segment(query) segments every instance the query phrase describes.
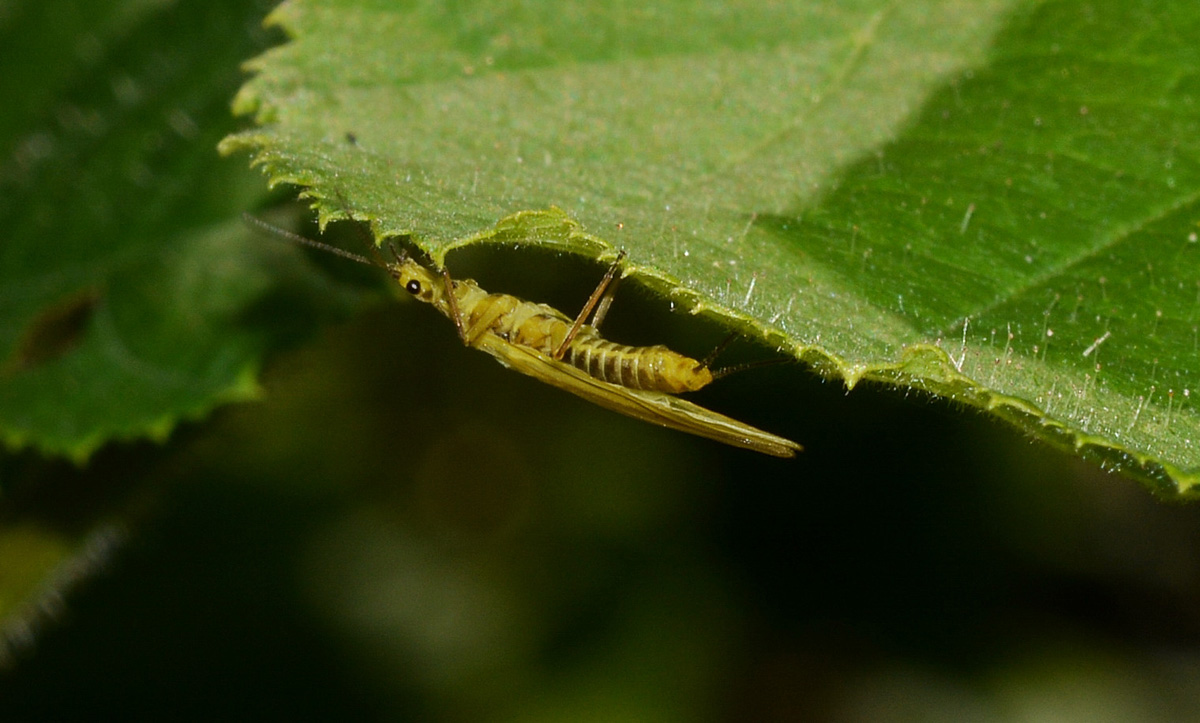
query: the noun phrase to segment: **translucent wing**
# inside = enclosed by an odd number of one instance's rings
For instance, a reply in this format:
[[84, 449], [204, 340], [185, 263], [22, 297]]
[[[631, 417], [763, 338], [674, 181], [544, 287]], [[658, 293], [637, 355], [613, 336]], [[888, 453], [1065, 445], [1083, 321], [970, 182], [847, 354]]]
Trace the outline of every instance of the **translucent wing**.
[[789, 458], [802, 449], [801, 445], [730, 418], [675, 396], [660, 392], [631, 389], [601, 381], [572, 366], [527, 347], [516, 345], [490, 332], [480, 339], [476, 347], [494, 356], [504, 366], [574, 394], [598, 405], [631, 417], [735, 446], [778, 457]]

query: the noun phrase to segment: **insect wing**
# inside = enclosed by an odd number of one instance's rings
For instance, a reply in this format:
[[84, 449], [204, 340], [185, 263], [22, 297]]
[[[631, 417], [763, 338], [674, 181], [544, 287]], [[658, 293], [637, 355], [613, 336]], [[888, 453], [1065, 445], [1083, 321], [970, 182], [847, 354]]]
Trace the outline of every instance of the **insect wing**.
[[792, 441], [769, 433], [712, 411], [683, 399], [661, 392], [632, 389], [601, 381], [572, 366], [530, 348], [514, 344], [494, 334], [485, 334], [477, 347], [490, 354], [507, 367], [574, 394], [606, 408], [634, 418], [704, 437], [730, 445], [784, 458], [792, 457], [803, 447]]

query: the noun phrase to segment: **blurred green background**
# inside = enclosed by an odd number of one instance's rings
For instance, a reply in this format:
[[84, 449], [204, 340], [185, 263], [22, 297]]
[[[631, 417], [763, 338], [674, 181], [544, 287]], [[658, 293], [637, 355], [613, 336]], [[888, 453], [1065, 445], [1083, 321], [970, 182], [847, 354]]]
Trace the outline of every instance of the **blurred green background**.
[[[945, 403], [864, 385], [850, 394], [796, 366], [767, 367], [731, 377], [700, 394], [696, 401], [803, 443], [807, 450], [791, 462], [768, 458], [627, 420], [503, 369], [487, 356], [462, 348], [448, 323], [429, 309], [382, 293], [380, 280], [334, 261], [286, 247], [263, 268], [335, 279], [317, 291], [273, 296], [255, 311], [287, 331], [292, 347], [268, 357], [262, 401], [220, 408], [210, 419], [185, 425], [163, 447], [143, 442], [107, 446], [85, 468], [19, 451], [0, 458], [0, 525], [42, 525], [77, 535], [80, 551], [31, 599], [35, 612], [11, 619], [2, 630], [10, 654], [0, 675], [0, 718], [7, 720], [143, 718], [506, 720], [1156, 721], [1200, 718], [1200, 510], [1157, 502], [1140, 487]], [[471, 251], [449, 258], [457, 274], [564, 309], [577, 308], [603, 269], [577, 259], [514, 251]], [[608, 335], [628, 343], [660, 343], [702, 357], [723, 331], [669, 313], [664, 302], [627, 283], [610, 314]], [[254, 34], [261, 3], [229, 14], [248, 55], [275, 39]], [[208, 84], [212, 98], [229, 98], [239, 77], [233, 68]], [[730, 362], [772, 355], [747, 344], [731, 351]], [[246, 192], [245, 207], [275, 206]], [[21, 209], [3, 206], [10, 225]]]
[[[501, 369], [489, 357], [462, 349], [445, 320], [412, 303], [388, 302], [321, 332], [312, 345], [276, 357], [265, 375], [266, 401], [224, 409], [209, 423], [190, 426], [160, 450], [141, 444], [105, 450], [85, 472], [61, 466], [5, 505], [46, 515], [131, 483], [153, 492], [100, 574], [68, 597], [0, 681], [0, 698], [12, 719], [91, 718], [100, 710], [147, 717], [325, 718], [336, 715], [447, 720], [1183, 720], [1200, 711], [1197, 510], [1155, 502], [1139, 486], [1017, 437], [973, 415], [880, 389], [843, 390], [790, 367], [763, 369], [727, 380], [704, 401], [805, 442], [808, 450], [793, 462], [767, 458], [626, 420]], [[640, 324], [658, 302], [632, 291], [613, 308], [614, 328], [632, 316]]]

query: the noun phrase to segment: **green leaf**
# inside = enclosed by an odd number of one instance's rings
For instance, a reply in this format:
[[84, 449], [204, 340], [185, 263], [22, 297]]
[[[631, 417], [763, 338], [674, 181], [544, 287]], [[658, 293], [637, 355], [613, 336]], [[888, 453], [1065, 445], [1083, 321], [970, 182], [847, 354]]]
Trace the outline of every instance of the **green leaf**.
[[440, 263], [454, 247], [473, 243], [548, 244], [600, 256], [599, 242], [628, 249], [630, 272], [687, 310], [726, 320], [852, 386], [867, 379], [914, 388], [986, 410], [1040, 437], [1135, 476], [1162, 493], [1188, 494], [1200, 481], [1200, 347], [1200, 213], [1199, 8], [1116, 1], [888, 3], [639, 2], [630, 4], [487, 2], [444, 3], [295, 0], [271, 16], [293, 39], [255, 60], [234, 108], [254, 115], [261, 128], [226, 139], [223, 150], [249, 149], [273, 181], [301, 185], [324, 216], [370, 219], [380, 236], [409, 234]]
[[227, 102], [240, 80], [238, 61], [268, 43], [259, 26], [262, 8], [239, 0], [173, 3], [77, 3], [64, 1], [20, 4], [0, 14], [0, 42], [7, 60], [0, 90], [12, 103], [0, 122], [0, 223], [6, 236], [0, 250], [0, 437], [9, 447], [28, 447], [82, 461], [109, 439], [163, 438], [182, 419], [199, 417], [224, 401], [255, 397], [258, 359], [287, 327], [264, 314], [286, 279], [279, 251], [253, 237], [237, 220], [238, 213], [264, 196], [260, 181], [241, 164], [219, 158], [213, 146], [232, 129]]
[[150, 457], [143, 446], [108, 475], [85, 474], [32, 452], [82, 463], [107, 441], [163, 437], [183, 419], [199, 417], [224, 401], [254, 397], [260, 355], [296, 328], [294, 307], [312, 281], [285, 246], [265, 244], [242, 227], [237, 214], [265, 196], [259, 175], [216, 154], [215, 143], [234, 128], [227, 104], [243, 78], [238, 63], [270, 42], [259, 23], [266, 8], [238, 0], [169, 2], [54, 1], [5, 4], [0, 11], [0, 98], [0, 229], [0, 442], [25, 452], [0, 454], [0, 668], [61, 608], [64, 594], [100, 565], [144, 498], [151, 475], [132, 473], [134, 458]]

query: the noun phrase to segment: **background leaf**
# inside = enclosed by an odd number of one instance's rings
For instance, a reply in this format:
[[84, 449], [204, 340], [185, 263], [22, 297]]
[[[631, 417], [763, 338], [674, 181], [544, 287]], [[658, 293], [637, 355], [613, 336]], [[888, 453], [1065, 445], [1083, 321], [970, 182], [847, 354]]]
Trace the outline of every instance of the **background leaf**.
[[263, 314], [287, 283], [280, 255], [243, 229], [236, 214], [265, 195], [253, 174], [213, 154], [214, 143], [231, 129], [227, 101], [239, 79], [237, 61], [267, 41], [258, 24], [262, 6], [233, 0], [217, 3], [23, 3], [0, 17], [0, 44], [5, 49], [7, 96], [16, 100], [0, 126], [0, 218], [5, 236], [0, 256], [0, 435], [10, 447], [29, 447], [81, 461], [110, 439], [164, 438], [181, 418], [197, 418], [223, 402], [254, 397], [260, 355], [290, 332], [286, 317], [268, 320]]
[[487, 230], [509, 214], [558, 207], [579, 226], [553, 235], [525, 229], [520, 242], [563, 244], [564, 233], [627, 248], [633, 273], [691, 311], [725, 319], [852, 385], [867, 378], [909, 386], [988, 410], [1044, 440], [1076, 450], [1148, 481], [1159, 491], [1186, 493], [1198, 481], [1200, 417], [1192, 399], [1198, 368], [1197, 118], [1192, 103], [1200, 57], [1191, 42], [1197, 19], [1155, 3], [883, 3], [836, 4], [643, 3], [601, 10], [586, 3], [559, 5], [548, 14], [524, 3], [445, 7], [300, 0], [284, 4], [273, 17], [294, 39], [259, 59], [237, 105], [264, 126], [226, 141], [225, 149], [250, 148], [273, 180], [294, 183], [325, 200], [324, 213], [372, 219], [382, 235], [412, 234], [439, 262], [455, 246], [514, 238]]
[[[213, 2], [8, 2], [0, 11], [0, 96], [5, 99], [0, 121], [0, 440], [10, 449], [0, 459], [0, 668], [6, 667], [12, 647], [27, 646], [46, 619], [61, 615], [64, 595], [105, 565], [130, 526], [141, 520], [164, 480], [146, 471], [157, 454], [135, 444], [83, 472], [56, 460], [62, 456], [80, 465], [112, 440], [164, 439], [182, 420], [198, 418], [224, 402], [255, 397], [261, 355], [313, 322], [303, 302], [330, 286], [276, 246], [264, 245], [241, 225], [236, 215], [265, 196], [260, 179], [242, 163], [221, 160], [213, 148], [233, 128], [227, 105], [240, 79], [239, 61], [270, 41], [260, 24], [266, 5], [232, 0]], [[336, 308], [336, 295], [325, 293], [326, 308]]]

